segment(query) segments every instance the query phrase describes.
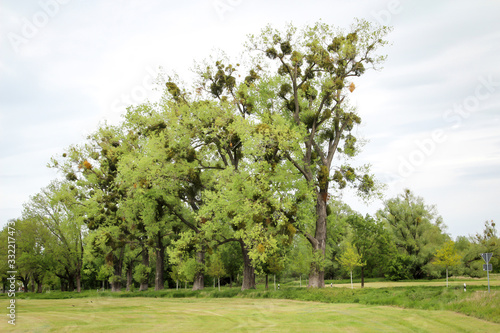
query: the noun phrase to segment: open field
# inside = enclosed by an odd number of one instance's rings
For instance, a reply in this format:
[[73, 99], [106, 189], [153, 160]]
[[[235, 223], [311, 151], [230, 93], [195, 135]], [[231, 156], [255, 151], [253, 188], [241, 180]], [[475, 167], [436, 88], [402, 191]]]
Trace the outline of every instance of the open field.
[[130, 332], [138, 331], [149, 332], [219, 332], [223, 331], [248, 332], [407, 332], [500, 332], [500, 325], [449, 311], [438, 311], [403, 309], [393, 307], [352, 304], [331, 304], [286, 300], [266, 299], [195, 299], [191, 298], [179, 299], [147, 298], [138, 297], [130, 298], [110, 298], [109, 297], [53, 300], [27, 299], [18, 301], [17, 323], [15, 328], [8, 324], [4, 318], [0, 324], [0, 332]]

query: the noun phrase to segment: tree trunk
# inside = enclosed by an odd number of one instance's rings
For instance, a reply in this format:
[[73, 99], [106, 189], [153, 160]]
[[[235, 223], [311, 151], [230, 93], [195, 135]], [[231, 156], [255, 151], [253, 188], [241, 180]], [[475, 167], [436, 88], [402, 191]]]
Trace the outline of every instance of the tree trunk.
[[353, 271], [350, 271], [350, 275], [351, 285], [351, 289], [353, 289], [352, 273], [352, 272]]
[[81, 274], [79, 271], [76, 275], [76, 288], [78, 293], [82, 292], [81, 291]]
[[155, 284], [155, 291], [164, 289], [164, 279], [163, 274], [164, 268], [165, 248], [162, 243], [160, 233], [158, 233], [158, 240], [156, 252], [156, 263]]
[[35, 289], [37, 294], [38, 293], [42, 293], [42, 276], [37, 274], [33, 274], [33, 286]]
[[62, 291], [67, 291], [67, 284], [64, 279], [60, 278], [61, 290]]
[[127, 268], [126, 275], [127, 279], [126, 284], [126, 291], [131, 291], [133, 276], [133, 269], [132, 262], [130, 262]]
[[268, 286], [268, 274], [266, 274], [265, 279], [265, 289], [268, 290], [269, 289]]
[[[147, 249], [145, 245], [142, 251], [142, 263], [145, 267], [149, 267], [149, 254]], [[144, 291], [148, 290], [149, 283], [148, 285], [149, 278], [149, 274], [147, 274], [140, 282], [140, 286], [139, 291]]]
[[361, 288], [364, 288], [364, 266], [361, 266]]
[[241, 247], [244, 261], [243, 276], [243, 281], [242, 285], [241, 290], [254, 289], [256, 288], [255, 279], [255, 273], [254, 268], [252, 265], [251, 260], [248, 254], [248, 249], [247, 249], [245, 244], [244, 244], [243, 240], [239, 240]]
[[220, 291], [220, 277], [218, 277], [218, 291]]
[[68, 276], [68, 291], [74, 291], [76, 287], [75, 286], [75, 281], [73, 277], [72, 276]]
[[[204, 272], [205, 271], [201, 270], [196, 273], [194, 281], [192, 290], [200, 290], [204, 289]], [[198, 251], [196, 254], [196, 260], [199, 265], [200, 263], [200, 267], [204, 267], [205, 263], [205, 252], [203, 247], [202, 250]]]
[[309, 277], [309, 287], [316, 288], [324, 288], [324, 268], [323, 263], [326, 251], [326, 238], [327, 198], [328, 194], [327, 190], [328, 186], [327, 184], [324, 189], [317, 193], [317, 202], [316, 207], [317, 215], [315, 236], [313, 240], [308, 239], [313, 247], [313, 261], [311, 264], [311, 269]]
[[112, 292], [117, 292], [121, 291], [122, 283], [122, 275], [123, 263], [125, 247], [121, 247], [119, 255], [118, 257], [114, 255], [112, 256], [113, 260], [113, 262], [114, 274], [112, 278], [111, 289]]

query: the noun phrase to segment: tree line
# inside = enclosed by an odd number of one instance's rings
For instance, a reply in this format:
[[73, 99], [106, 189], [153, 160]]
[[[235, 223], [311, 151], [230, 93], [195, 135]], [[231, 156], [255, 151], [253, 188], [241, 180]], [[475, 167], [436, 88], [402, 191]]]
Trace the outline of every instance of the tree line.
[[[190, 283], [194, 290], [204, 289], [208, 275], [215, 281], [241, 284], [242, 289], [255, 288], [256, 276], [265, 276], [283, 274], [300, 278], [307, 276], [308, 287], [325, 287], [325, 278], [335, 278], [358, 269], [364, 282], [364, 276], [397, 279], [436, 277], [443, 273], [445, 259], [459, 253], [460, 260], [451, 263], [464, 274], [479, 275], [479, 251], [498, 251], [498, 236], [493, 222], [486, 222], [484, 234], [459, 238], [452, 246], [444, 225], [434, 208], [408, 190], [396, 198], [389, 199], [375, 216], [361, 216], [334, 197], [348, 186], [365, 200], [381, 196], [383, 187], [371, 174], [369, 166], [356, 167], [351, 163], [363, 144], [355, 130], [362, 119], [348, 101], [356, 87], [353, 81], [370, 69], [377, 69], [386, 57], [376, 54], [390, 29], [359, 20], [346, 32], [323, 23], [298, 29], [291, 25], [280, 31], [268, 26], [257, 36], [249, 36], [243, 63], [233, 63], [224, 55], [199, 63], [195, 69], [196, 79], [190, 87], [175, 75], [163, 78], [163, 96], [157, 101], [129, 107], [119, 125], [103, 124], [81, 144], [68, 147], [61, 155], [51, 158], [50, 166], [62, 174], [24, 204], [22, 216], [12, 221], [16, 227], [18, 279], [26, 289], [41, 291], [44, 285], [69, 290], [99, 287], [108, 283], [113, 291], [136, 288], [143, 290]], [[0, 273], [5, 284], [6, 263], [0, 263]], [[6, 242], [2, 242], [0, 251], [7, 253]], [[1, 237], [8, 237], [9, 230], [5, 227]], [[434, 260], [438, 253], [443, 253], [443, 260]]]

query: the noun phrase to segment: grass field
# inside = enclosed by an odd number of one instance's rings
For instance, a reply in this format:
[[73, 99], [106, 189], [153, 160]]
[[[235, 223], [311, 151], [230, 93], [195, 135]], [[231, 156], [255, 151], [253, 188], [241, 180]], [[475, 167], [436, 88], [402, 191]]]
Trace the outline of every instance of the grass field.
[[195, 299], [191, 298], [179, 299], [151, 298], [90, 298], [51, 300], [32, 299], [28, 300], [19, 300], [17, 311], [18, 320], [15, 329], [4, 320], [0, 324], [1, 332], [178, 332], [221, 332], [225, 331], [242, 332], [434, 332], [500, 332], [500, 324], [485, 321], [449, 311], [433, 311], [353, 304], [329, 304], [288, 300], [264, 299]]
[[[273, 285], [267, 292], [261, 284], [254, 290], [240, 291], [238, 287], [232, 288], [225, 287], [220, 291], [209, 287], [202, 291], [174, 290], [122, 292], [116, 293], [87, 290], [81, 293], [53, 291], [49, 293], [16, 293], [16, 326], [8, 325], [7, 320], [9, 299], [6, 294], [0, 294], [0, 308], [5, 309], [0, 322], [0, 332], [132, 332], [140, 330], [144, 332], [218, 332], [222, 331], [245, 332], [406, 332], [500, 332], [500, 275], [493, 275], [491, 282], [491, 293], [487, 293], [487, 281], [483, 279], [452, 279], [447, 289], [443, 280], [394, 282], [377, 280], [369, 280], [363, 289], [357, 283], [353, 291], [347, 281], [336, 281], [333, 288], [316, 289], [298, 288], [296, 281], [281, 284], [281, 290], [274, 291]], [[467, 292], [463, 291], [463, 282], [467, 283]]]

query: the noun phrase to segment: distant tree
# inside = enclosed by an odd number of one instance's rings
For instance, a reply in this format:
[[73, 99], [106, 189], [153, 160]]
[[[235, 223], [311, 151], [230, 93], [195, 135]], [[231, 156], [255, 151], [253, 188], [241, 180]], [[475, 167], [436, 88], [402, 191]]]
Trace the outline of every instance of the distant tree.
[[460, 264], [462, 258], [457, 252], [454, 242], [450, 240], [444, 244], [441, 248], [437, 249], [435, 253], [435, 260], [433, 264], [440, 267], [446, 268], [446, 285], [448, 288], [448, 269], [455, 266]]
[[350, 240], [364, 260], [366, 265], [361, 266], [361, 287], [364, 287], [365, 268], [368, 268], [373, 271], [378, 270], [380, 274], [385, 271], [386, 264], [393, 253], [393, 246], [390, 233], [385, 229], [383, 223], [375, 220], [371, 216], [367, 215], [364, 217], [358, 214], [352, 214], [347, 218], [347, 222], [350, 228], [352, 235], [350, 236]]
[[172, 279], [172, 280], [176, 282], [176, 290], [180, 289], [179, 288], [179, 282], [182, 277], [181, 275], [180, 266], [178, 265], [172, 265], [171, 268], [170, 276]]
[[312, 255], [310, 247], [304, 242], [308, 242], [302, 237], [296, 237], [292, 245], [288, 256], [287, 257], [288, 261], [285, 268], [287, 270], [287, 274], [289, 274], [295, 277], [299, 277], [299, 286], [302, 287], [302, 275], [308, 275], [311, 265]]
[[[7, 271], [17, 271], [16, 277], [23, 285], [24, 290], [28, 293], [30, 284], [33, 291], [42, 292], [42, 282], [44, 277], [51, 268], [51, 256], [45, 251], [45, 247], [50, 236], [47, 231], [38, 220], [29, 218], [17, 218], [9, 221], [0, 234], [1, 237], [0, 254], [4, 259], [5, 263], [0, 266], [1, 271], [0, 274], [7, 277]], [[13, 250], [12, 246], [15, 246], [15, 260], [8, 256], [14, 254], [8, 250]], [[16, 243], [8, 243], [8, 237], [14, 239]], [[12, 268], [10, 264], [16, 265]], [[9, 225], [12, 229], [9, 230]], [[3, 280], [4, 284], [7, 281]]]
[[327, 241], [326, 250], [327, 256], [326, 258], [332, 265], [326, 265], [325, 270], [325, 278], [327, 277], [333, 279], [343, 274], [342, 268], [339, 264], [337, 260], [342, 251], [341, 245], [346, 241], [347, 237], [349, 237], [350, 229], [348, 222], [348, 218], [355, 213], [347, 204], [335, 199], [330, 199], [327, 209]]
[[400, 260], [400, 262], [393, 262], [392, 267], [401, 266], [410, 273], [411, 277], [416, 279], [422, 278], [430, 273], [427, 270], [435, 252], [445, 241], [449, 240], [449, 236], [444, 231], [445, 226], [442, 221], [442, 219], [437, 213], [435, 206], [426, 205], [423, 198], [415, 196], [410, 190], [406, 189], [403, 194], [395, 198], [387, 200], [384, 204], [384, 208], [376, 213], [378, 217], [390, 229], [394, 241], [399, 253], [393, 260]]
[[482, 233], [478, 233], [472, 237], [472, 241], [477, 247], [476, 249], [477, 253], [476, 258], [481, 264], [481, 268], [484, 263], [480, 257], [480, 253], [493, 253], [491, 260], [490, 258], [490, 263], [493, 267], [493, 272], [500, 272], [500, 239], [497, 231], [495, 222], [492, 220], [484, 222], [484, 228]]
[[50, 236], [44, 245], [44, 251], [51, 254], [54, 261], [51, 271], [52, 271], [63, 280], [67, 280], [70, 290], [75, 289], [75, 281], [77, 291], [81, 292], [81, 286], [83, 262], [83, 241], [87, 233], [87, 229], [84, 225], [83, 220], [84, 212], [78, 191], [73, 185], [66, 181], [54, 181], [31, 198], [24, 206], [23, 215], [26, 219], [32, 219], [37, 221]]
[[351, 283], [351, 288], [353, 288], [352, 275], [353, 270], [357, 267], [361, 267], [365, 265], [362, 261], [362, 256], [358, 252], [355, 246], [349, 243], [347, 243], [344, 251], [340, 256], [338, 260], [342, 267], [350, 273]]
[[243, 261], [240, 244], [236, 242], [229, 242], [218, 247], [217, 250], [221, 255], [221, 259], [222, 261], [230, 281], [230, 287], [233, 287], [233, 282], [238, 280], [238, 277], [242, 274]]
[[208, 266], [207, 273], [215, 279], [216, 278], [217, 278], [218, 284], [218, 289], [220, 292], [220, 278], [225, 276], [227, 274], [225, 269], [224, 264], [219, 253], [215, 253], [210, 256], [210, 258]]

